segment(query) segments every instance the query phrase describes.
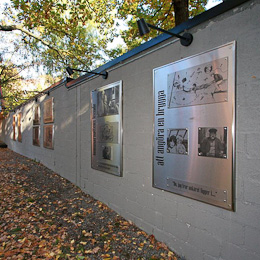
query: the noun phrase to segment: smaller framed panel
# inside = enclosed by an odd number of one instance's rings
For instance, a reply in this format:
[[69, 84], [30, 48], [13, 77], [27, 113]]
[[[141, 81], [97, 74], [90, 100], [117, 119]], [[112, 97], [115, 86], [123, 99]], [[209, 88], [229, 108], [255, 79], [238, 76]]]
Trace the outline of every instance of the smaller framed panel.
[[92, 143], [91, 164], [92, 168], [119, 176], [122, 176], [122, 82], [119, 81], [92, 91], [91, 95], [92, 109], [91, 117], [92, 129], [91, 131], [92, 135]]
[[33, 129], [33, 145], [38, 146], [40, 146], [40, 127], [38, 126], [34, 126]]
[[188, 155], [188, 129], [177, 129], [169, 128], [171, 129], [167, 129], [167, 153], [176, 154]]
[[98, 130], [98, 141], [102, 143], [113, 143], [117, 144], [118, 142], [118, 122], [106, 122], [103, 124], [101, 124]]
[[111, 87], [109, 88], [103, 89], [97, 92], [97, 107], [98, 117], [102, 117], [106, 116], [117, 115], [119, 114], [119, 89], [116, 85], [115, 87]]
[[40, 125], [40, 105], [35, 105], [34, 110], [34, 114], [33, 125]]
[[113, 158], [112, 157], [113, 152], [112, 151], [113, 148], [110, 146], [102, 146], [102, 159], [109, 160], [110, 162]]
[[13, 115], [13, 120], [12, 124], [13, 130], [13, 140], [16, 141], [16, 129], [15, 131], [16, 125], [16, 115]]
[[50, 125], [44, 125], [43, 141], [43, 145], [44, 147], [49, 149], [53, 149], [54, 146], [53, 145], [54, 129], [53, 125], [52, 124]]
[[44, 123], [50, 123], [54, 122], [53, 109], [53, 98], [51, 98], [47, 100], [44, 103]]
[[21, 142], [22, 142], [22, 134], [21, 127], [22, 113], [19, 113], [18, 116], [18, 141]]
[[227, 127], [200, 127], [198, 130], [198, 155], [201, 156], [211, 157], [222, 158], [227, 159]]

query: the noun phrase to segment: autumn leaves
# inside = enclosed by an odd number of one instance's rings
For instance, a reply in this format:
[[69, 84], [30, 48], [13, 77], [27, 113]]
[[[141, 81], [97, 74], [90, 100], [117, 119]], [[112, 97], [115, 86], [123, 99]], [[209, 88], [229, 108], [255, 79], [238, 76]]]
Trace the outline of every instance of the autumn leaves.
[[80, 189], [42, 165], [17, 154], [7, 149], [0, 149], [0, 259], [110, 259], [114, 260], [129, 259], [178, 259], [176, 255], [168, 249], [164, 243], [156, 241], [153, 235], [149, 235], [136, 227], [133, 223], [122, 218], [104, 204], [83, 193]]

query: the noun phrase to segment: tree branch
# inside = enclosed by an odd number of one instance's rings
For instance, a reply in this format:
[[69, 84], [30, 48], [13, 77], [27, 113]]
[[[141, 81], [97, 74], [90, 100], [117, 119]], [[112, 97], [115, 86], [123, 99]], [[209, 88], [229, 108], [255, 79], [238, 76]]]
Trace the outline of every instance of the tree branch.
[[24, 28], [23, 26], [19, 25], [0, 25], [0, 31], [13, 31], [18, 30], [31, 37], [42, 43], [42, 44], [46, 46], [50, 49], [54, 50], [62, 60], [66, 60], [65, 59], [62, 54], [63, 53], [61, 52], [65, 52], [67, 56], [68, 55], [72, 56], [78, 60], [80, 62], [85, 65], [85, 64], [82, 60], [77, 57], [71, 52], [67, 50], [61, 51], [53, 46], [53, 45], [48, 42], [44, 40], [40, 37], [32, 33]]
[[63, 59], [63, 57], [59, 50], [53, 46], [48, 42], [43, 40], [43, 39], [36, 35], [25, 29], [20, 25], [0, 25], [0, 31], [13, 31], [18, 30], [35, 39], [43, 44], [49, 48], [53, 50]]

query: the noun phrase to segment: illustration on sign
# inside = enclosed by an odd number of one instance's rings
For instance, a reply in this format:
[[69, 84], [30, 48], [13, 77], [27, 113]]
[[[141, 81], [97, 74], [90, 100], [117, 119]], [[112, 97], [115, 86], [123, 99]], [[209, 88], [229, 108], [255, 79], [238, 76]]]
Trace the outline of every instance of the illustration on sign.
[[223, 102], [228, 100], [228, 82], [227, 78], [228, 72], [228, 58], [227, 57], [215, 60], [211, 62], [202, 64], [183, 70], [177, 71], [168, 75], [168, 108], [172, 108], [177, 107], [203, 104], [219, 102]]

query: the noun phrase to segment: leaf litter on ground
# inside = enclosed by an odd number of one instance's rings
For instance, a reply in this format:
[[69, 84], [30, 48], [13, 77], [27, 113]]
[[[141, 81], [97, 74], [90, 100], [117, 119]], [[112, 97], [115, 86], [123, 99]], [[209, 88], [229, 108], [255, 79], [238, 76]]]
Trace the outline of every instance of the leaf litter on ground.
[[83, 192], [76, 186], [36, 161], [27, 158], [8, 149], [0, 148], [0, 259], [98, 259], [116, 260], [127, 259], [161, 259], [176, 260], [181, 259], [163, 243], [156, 240], [154, 236], [146, 233], [138, 228], [130, 221], [126, 220], [106, 205]]

